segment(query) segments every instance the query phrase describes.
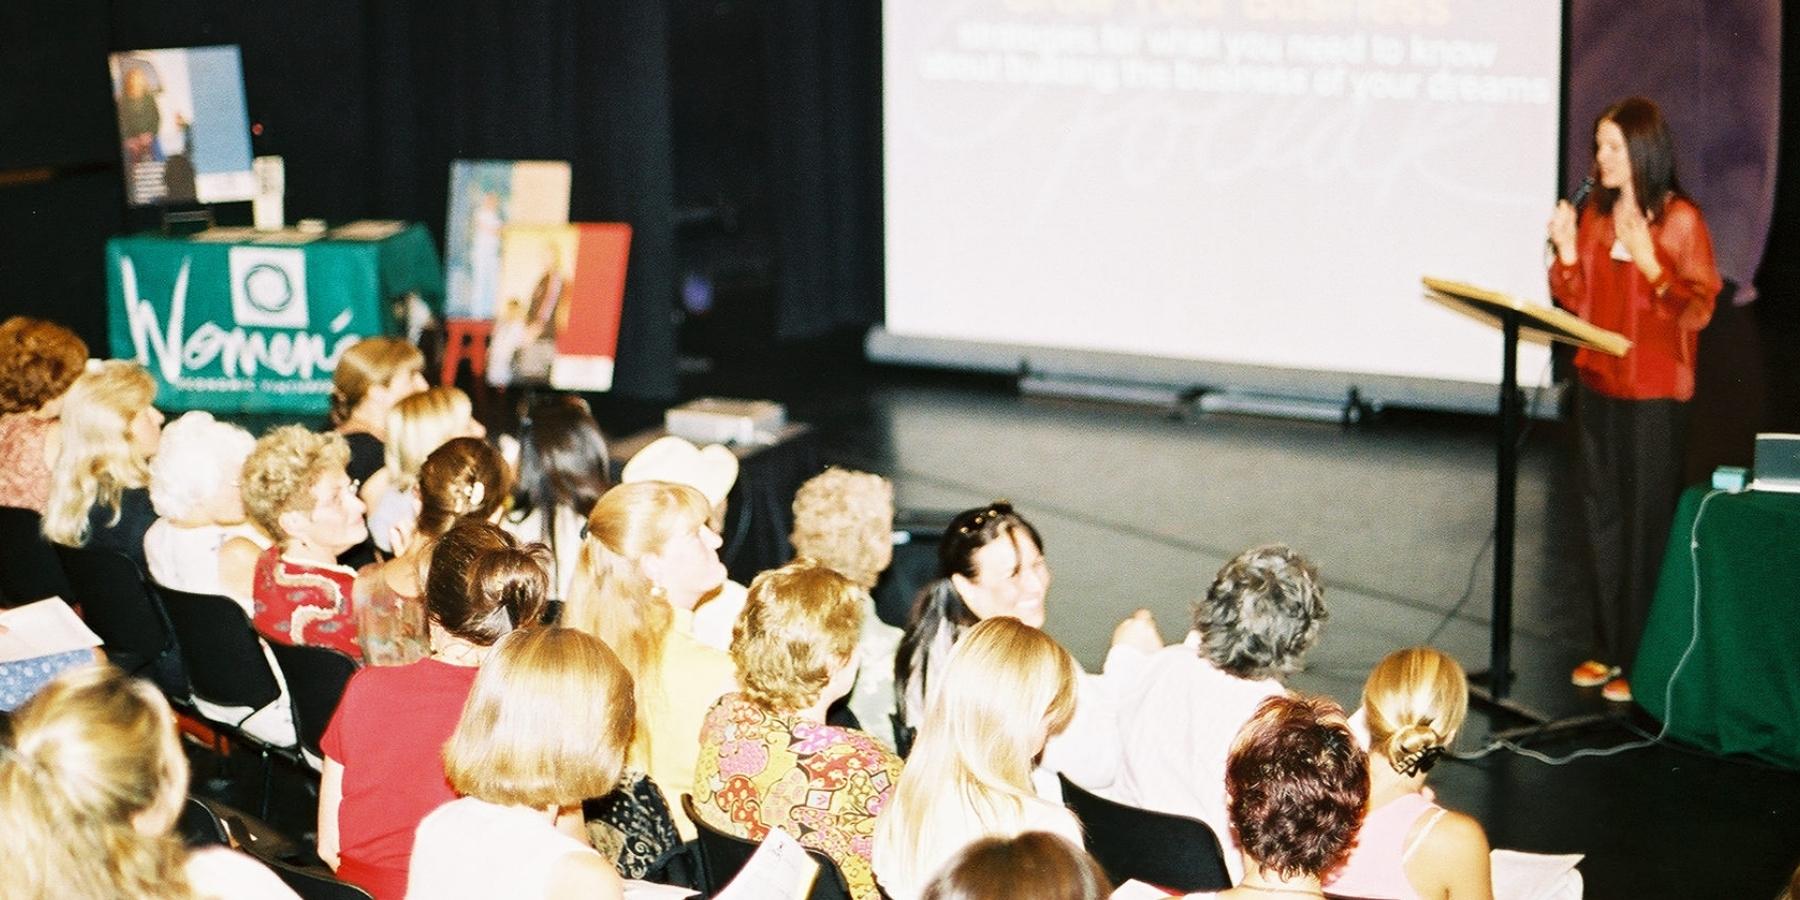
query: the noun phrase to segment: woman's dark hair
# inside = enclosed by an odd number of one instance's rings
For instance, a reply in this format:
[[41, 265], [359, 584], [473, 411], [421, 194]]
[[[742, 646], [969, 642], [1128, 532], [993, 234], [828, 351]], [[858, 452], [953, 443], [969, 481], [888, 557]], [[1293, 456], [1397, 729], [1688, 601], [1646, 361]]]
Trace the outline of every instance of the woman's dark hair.
[[[1603, 122], [1612, 122], [1623, 134], [1630, 164], [1635, 196], [1646, 215], [1652, 218], [1659, 216], [1672, 196], [1686, 196], [1678, 180], [1673, 138], [1663, 114], [1653, 101], [1640, 96], [1625, 99], [1606, 109], [1595, 121], [1595, 132]], [[1597, 186], [1594, 201], [1601, 212], [1609, 213], [1621, 192]], [[1594, 173], [1598, 183], [1597, 163]]]
[[585, 520], [600, 496], [611, 487], [609, 454], [602, 432], [583, 399], [567, 395], [543, 400], [533, 405], [521, 423], [518, 479], [513, 491], [514, 521], [521, 520], [534, 511], [541, 511], [542, 533], [554, 552], [554, 510], [566, 506]]
[[979, 550], [998, 539], [1011, 539], [1016, 545], [1024, 534], [1041, 553], [1044, 546], [1039, 532], [1006, 501], [996, 501], [986, 506], [964, 511], [953, 518], [939, 544], [937, 577], [922, 588], [914, 600], [906, 629], [895, 657], [895, 684], [900, 710], [904, 712], [909, 683], [917, 678], [920, 697], [926, 696], [930, 650], [947, 628], [953, 633], [976, 623], [979, 617], [969, 608], [950, 580], [953, 574], [974, 580], [977, 575], [974, 559]]
[[484, 520], [464, 517], [437, 539], [431, 550], [429, 568], [425, 583], [425, 597], [428, 616], [449, 634], [482, 646], [489, 646], [518, 626], [541, 622], [550, 585], [543, 545], [537, 544], [520, 545], [509, 533]]
[[444, 534], [460, 519], [466, 517], [487, 520], [504, 502], [507, 492], [508, 469], [498, 450], [481, 438], [459, 437], [448, 441], [430, 454], [421, 466], [418, 479], [420, 506], [418, 529], [421, 534], [434, 537]]
[[1318, 876], [1337, 865], [1352, 848], [1361, 824], [1368, 797], [1367, 757], [1349, 730], [1340, 707], [1327, 697], [1276, 695], [1265, 700], [1236, 736], [1227, 764], [1228, 820], [1242, 850], [1260, 865], [1286, 878], [1302, 875]]
[[921, 900], [1003, 900], [1026, 896], [1035, 900], [1104, 900], [1114, 891], [1110, 881], [1092, 857], [1066, 839], [1047, 832], [1035, 831], [1008, 838], [991, 836], [977, 840], [958, 852], [926, 887]]

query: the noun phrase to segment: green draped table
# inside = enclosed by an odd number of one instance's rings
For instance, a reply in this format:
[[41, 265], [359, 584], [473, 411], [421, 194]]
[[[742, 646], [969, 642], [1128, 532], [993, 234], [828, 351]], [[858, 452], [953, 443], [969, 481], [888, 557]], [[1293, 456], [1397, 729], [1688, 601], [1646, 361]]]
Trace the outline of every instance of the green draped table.
[[303, 243], [224, 242], [145, 235], [112, 238], [107, 246], [109, 344], [113, 357], [135, 359], [147, 367], [158, 381], [157, 406], [172, 410], [198, 409], [221, 413], [323, 414], [328, 409], [332, 374], [343, 351], [362, 337], [401, 332], [406, 296], [417, 295], [431, 308], [441, 309], [444, 273], [429, 235], [421, 225], [413, 224], [377, 241], [321, 239]]
[[[1672, 528], [1655, 598], [1631, 676], [1634, 700], [1667, 727], [1671, 738], [1716, 752], [1747, 755], [1789, 768], [1800, 769], [1800, 495], [1760, 492], [1730, 494], [1693, 486], [1683, 494]], [[1691, 643], [1693, 652], [1681, 663]]]

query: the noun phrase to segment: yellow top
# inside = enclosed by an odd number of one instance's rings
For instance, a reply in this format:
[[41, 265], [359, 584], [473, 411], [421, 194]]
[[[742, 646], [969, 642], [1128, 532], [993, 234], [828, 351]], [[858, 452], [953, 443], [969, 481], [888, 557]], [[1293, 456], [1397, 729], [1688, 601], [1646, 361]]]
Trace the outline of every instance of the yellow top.
[[701, 728], [709, 710], [720, 697], [737, 690], [735, 668], [728, 654], [698, 642], [692, 635], [693, 612], [675, 608], [672, 626], [664, 641], [660, 670], [661, 692], [651, 692], [640, 717], [647, 727], [649, 742], [648, 759], [633, 760], [633, 765], [643, 767], [665, 796], [682, 840], [694, 840], [697, 831], [682, 809], [681, 795], [692, 792], [699, 750]]

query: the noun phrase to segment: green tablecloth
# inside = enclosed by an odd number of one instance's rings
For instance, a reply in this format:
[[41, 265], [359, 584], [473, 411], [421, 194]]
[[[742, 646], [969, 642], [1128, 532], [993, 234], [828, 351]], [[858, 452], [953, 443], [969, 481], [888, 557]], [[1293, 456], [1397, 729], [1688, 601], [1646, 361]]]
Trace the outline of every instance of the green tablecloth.
[[[1717, 752], [1749, 755], [1786, 767], [1800, 769], [1800, 495], [1754, 492], [1731, 494], [1693, 487], [1683, 495], [1672, 528], [1656, 596], [1630, 680], [1637, 703], [1668, 726], [1670, 737]], [[1677, 675], [1674, 671], [1691, 642], [1695, 648]], [[1698, 515], [1697, 550], [1689, 550]]]
[[393, 301], [413, 292], [440, 309], [444, 275], [426, 229], [416, 223], [383, 240], [318, 240], [302, 244], [221, 243], [150, 235], [113, 238], [107, 244], [109, 337], [112, 356], [139, 360], [158, 379], [158, 406], [171, 410], [200, 409], [224, 413], [322, 414], [327, 410], [333, 369], [343, 350], [364, 336], [399, 333], [401, 312]]

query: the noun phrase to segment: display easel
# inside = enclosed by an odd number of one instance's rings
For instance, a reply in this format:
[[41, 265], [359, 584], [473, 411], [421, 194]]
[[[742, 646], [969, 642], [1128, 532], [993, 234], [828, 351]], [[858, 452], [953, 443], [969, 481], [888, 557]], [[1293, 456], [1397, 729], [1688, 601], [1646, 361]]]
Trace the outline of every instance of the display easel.
[[1471, 692], [1476, 698], [1528, 722], [1543, 723], [1547, 717], [1507, 700], [1513, 673], [1510, 664], [1512, 638], [1515, 511], [1519, 425], [1522, 405], [1517, 382], [1517, 344], [1524, 334], [1623, 357], [1632, 343], [1621, 334], [1599, 328], [1565, 311], [1460, 282], [1423, 277], [1427, 298], [1500, 328], [1502, 336], [1502, 358], [1496, 452], [1495, 546], [1489, 665], [1484, 686], [1479, 675], [1471, 674]]

